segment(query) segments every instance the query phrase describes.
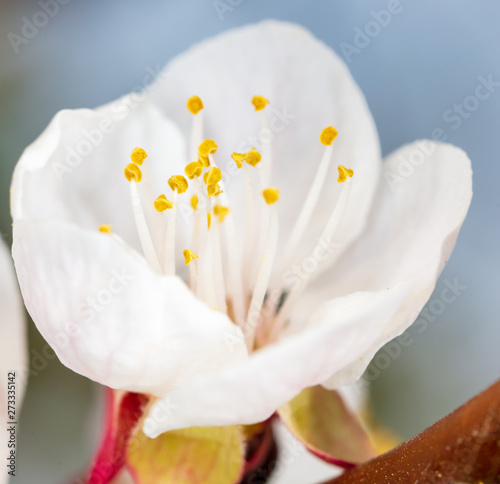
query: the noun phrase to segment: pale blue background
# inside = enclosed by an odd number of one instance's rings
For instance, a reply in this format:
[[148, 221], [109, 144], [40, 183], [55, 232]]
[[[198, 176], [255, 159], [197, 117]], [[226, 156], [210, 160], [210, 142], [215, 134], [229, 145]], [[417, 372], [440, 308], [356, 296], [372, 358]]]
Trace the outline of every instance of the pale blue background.
[[[400, 0], [403, 9], [361, 53], [353, 56], [349, 67], [366, 96], [379, 130], [384, 154], [407, 142], [429, 136], [434, 128], [445, 128], [451, 142], [468, 151], [474, 167], [474, 201], [454, 254], [442, 278], [457, 279], [468, 288], [422, 334], [410, 329], [413, 342], [375, 381], [373, 392], [379, 418], [406, 438], [412, 436], [498, 378], [500, 368], [499, 285], [499, 219], [500, 88], [455, 130], [443, 118], [444, 112], [474, 92], [478, 77], [491, 75], [500, 82], [500, 3], [496, 0], [417, 0]], [[71, 0], [16, 56], [6, 34], [20, 31], [23, 15], [31, 19], [40, 8], [36, 2], [4, 1], [0, 7], [0, 169], [0, 211], [2, 231], [9, 234], [8, 189], [11, 171], [23, 148], [40, 133], [57, 110], [64, 108], [93, 107], [118, 97], [141, 83], [146, 67], [161, 65], [198, 40], [233, 27], [271, 17], [299, 22], [341, 54], [341, 42], [353, 43], [356, 28], [364, 28], [374, 10], [386, 9], [389, 0], [310, 1], [244, 0], [220, 21], [211, 1]], [[21, 435], [20, 476], [15, 483], [55, 483], [87, 461], [94, 429], [86, 423], [96, 412], [97, 387], [53, 362], [32, 381], [24, 411]], [[41, 348], [42, 342], [33, 331], [31, 348]]]

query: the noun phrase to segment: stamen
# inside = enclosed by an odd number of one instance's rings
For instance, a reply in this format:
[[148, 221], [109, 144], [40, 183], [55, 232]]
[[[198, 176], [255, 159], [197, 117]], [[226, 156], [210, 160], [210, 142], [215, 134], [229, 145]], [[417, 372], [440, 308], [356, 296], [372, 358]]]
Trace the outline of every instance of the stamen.
[[112, 230], [113, 226], [111, 225], [102, 225], [99, 227], [99, 231], [102, 233], [108, 234], [110, 235], [112, 234]]
[[254, 148], [253, 148], [246, 154], [246, 158], [245, 161], [250, 165], [254, 167], [261, 161], [262, 157], [260, 153]]
[[203, 169], [204, 165], [198, 161], [194, 162], [192, 162], [188, 164], [185, 168], [185, 173], [188, 178], [192, 180], [197, 177], [201, 176]]
[[[216, 196], [221, 195], [221, 203], [229, 209], [226, 215], [227, 219], [224, 225], [224, 229], [228, 259], [228, 273], [227, 277], [229, 286], [230, 295], [233, 303], [234, 317], [235, 323], [243, 327], [245, 315], [245, 305], [244, 300], [243, 285], [241, 277], [241, 260], [238, 252], [235, 248], [237, 245], [237, 237], [233, 219], [230, 210], [229, 202], [226, 195], [223, 190], [223, 183], [222, 179]], [[212, 154], [208, 155], [211, 166], [217, 168]]]
[[161, 213], [168, 209], [172, 209], [173, 207], [173, 203], [168, 200], [164, 194], [163, 194], [159, 196], [158, 196], [156, 200], [154, 202], [154, 206], [157, 211]]
[[248, 155], [247, 153], [242, 153], [244, 154], [234, 152], [231, 156], [232, 158], [235, 162], [239, 170], [240, 169], [241, 169], [243, 165], [243, 163], [246, 159]]
[[192, 196], [192, 197], [190, 202], [193, 209], [195, 211], [197, 210], [198, 202], [198, 196], [196, 195]]
[[138, 165], [142, 165], [142, 164], [147, 156], [148, 156], [145, 150], [141, 148], [137, 147], [132, 151], [132, 152], [130, 156], [133, 163]]
[[199, 155], [202, 157], [207, 157], [208, 155], [216, 153], [218, 148], [217, 144], [211, 139], [205, 139], [200, 145], [198, 149]]
[[216, 205], [213, 210], [214, 213], [218, 218], [219, 223], [222, 223], [230, 212], [230, 209], [221, 205]]
[[245, 325], [244, 331], [247, 348], [250, 352], [253, 349], [256, 331], [261, 316], [262, 308], [270, 277], [276, 253], [278, 238], [278, 224], [277, 209], [273, 206], [279, 197], [279, 191], [275, 187], [264, 190], [263, 195], [269, 208], [270, 213], [270, 219], [267, 243], [261, 263], [260, 267]]
[[348, 177], [350, 178], [352, 177], [354, 173], [352, 169], [348, 169], [342, 165], [338, 165], [339, 176], [337, 182], [342, 183], [346, 181]]
[[203, 167], [207, 168], [210, 166], [210, 162], [208, 156], [209, 155], [204, 155], [198, 154], [198, 163], [200, 163]]
[[211, 185], [207, 185], [207, 193], [209, 198], [215, 197], [219, 196], [223, 192], [221, 188], [218, 184], [209, 184]]
[[[323, 247], [330, 245], [334, 235], [341, 221], [348, 203], [352, 183], [349, 179], [343, 186], [336, 205], [319, 240]], [[269, 341], [273, 341], [283, 328], [294, 304], [298, 298], [303, 292], [312, 279], [313, 274], [309, 274], [309, 277], [301, 282], [301, 284], [295, 285], [289, 293], [285, 302], [279, 311], [272, 325], [269, 337]], [[314, 253], [318, 246], [316, 246], [310, 254], [314, 259]]]
[[179, 194], [181, 194], [187, 191], [188, 187], [188, 183], [184, 176], [180, 175], [176, 175], [171, 177], [168, 181], [168, 183], [171, 189]]
[[130, 163], [125, 167], [124, 172], [125, 178], [130, 182], [134, 181], [138, 184], [142, 179], [142, 174], [141, 170], [136, 164]]
[[203, 138], [203, 102], [198, 96], [194, 96], [189, 98], [187, 102], [187, 107], [190, 112], [194, 115], [193, 118], [191, 131], [190, 150], [190, 159], [197, 159], [198, 147], [201, 142]]
[[207, 227], [209, 231], [211, 227], [211, 212], [207, 212]]
[[284, 268], [289, 262], [300, 240], [308, 226], [322, 190], [330, 164], [333, 150], [332, 144], [337, 134], [337, 130], [332, 127], [326, 127], [322, 132], [320, 136], [320, 140], [326, 147], [321, 161], [312, 184], [301, 211], [297, 219], [284, 250], [279, 272], [280, 274]]
[[176, 233], [177, 211], [177, 207], [178, 193], [183, 193], [173, 188], [174, 192], [173, 205], [171, 210], [169, 210], [168, 215], [167, 226], [165, 238], [164, 257], [164, 274], [169, 275], [175, 275], [175, 245]]
[[204, 176], [203, 178], [206, 184], [209, 185], [213, 185], [219, 183], [222, 179], [222, 174], [220, 169], [216, 167], [212, 167]]
[[184, 249], [183, 253], [185, 260], [185, 264], [186, 266], [190, 264], [194, 259], [198, 259], [199, 257], [192, 251], [188, 249]]
[[267, 189], [263, 190], [263, 195], [266, 202], [269, 205], [276, 203], [278, 201], [280, 192], [277, 188], [265, 188]]
[[[125, 176], [130, 183], [130, 190], [132, 205], [132, 209], [141, 245], [143, 249], [144, 255], [149, 265], [155, 270], [160, 272], [160, 264], [155, 250], [154, 245], [146, 220], [142, 204], [137, 187], [137, 178], [139, 181], [142, 177], [141, 172], [137, 165], [130, 163], [125, 170]], [[135, 169], [131, 168], [132, 165]]]
[[269, 102], [265, 97], [261, 96], [254, 96], [252, 99], [252, 103], [255, 109], [255, 111], [260, 111], [264, 109]]
[[338, 132], [334, 127], [330, 126], [323, 129], [320, 135], [320, 142], [325, 145], [328, 146], [332, 145], [333, 142], [338, 135]]
[[187, 100], [187, 107], [190, 112], [194, 115], [197, 115], [204, 107], [203, 103], [200, 97], [196, 96], [193, 96]]

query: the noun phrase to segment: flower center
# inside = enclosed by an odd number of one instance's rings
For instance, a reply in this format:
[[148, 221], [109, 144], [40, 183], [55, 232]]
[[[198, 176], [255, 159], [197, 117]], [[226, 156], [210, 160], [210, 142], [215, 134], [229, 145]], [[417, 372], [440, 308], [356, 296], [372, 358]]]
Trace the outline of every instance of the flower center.
[[[203, 102], [197, 95], [187, 100], [187, 108], [193, 116], [190, 148], [191, 162], [186, 165], [183, 175], [172, 176], [168, 181], [171, 195], [162, 194], [145, 201], [163, 216], [165, 234], [162, 254], [157, 253], [142, 202], [153, 191], [146, 161], [147, 154], [144, 148], [135, 148], [131, 154], [131, 162], [125, 167], [124, 174], [129, 183], [133, 214], [145, 258], [153, 270], [165, 275], [175, 275], [177, 217], [179, 198], [191, 188], [190, 203], [194, 216], [190, 246], [182, 251], [188, 272], [184, 277], [195, 295], [215, 310], [225, 312], [243, 331], [249, 351], [276, 339], [285, 326], [292, 306], [307, 285], [307, 281], [297, 287], [287, 288], [279, 279], [271, 282], [271, 274], [277, 253], [278, 237], [278, 216], [276, 206], [280, 196], [278, 188], [270, 187], [272, 152], [270, 143], [264, 145], [262, 153], [253, 148], [245, 153], [232, 153], [232, 159], [238, 168], [245, 172], [244, 236], [242, 241], [238, 240], [234, 217], [224, 186], [221, 171], [214, 160], [218, 147], [214, 140], [203, 138]], [[312, 184], [274, 271], [279, 278], [289, 266], [295, 251], [302, 240], [318, 202], [331, 162], [334, 141], [338, 134], [336, 129], [330, 126], [321, 131], [320, 140], [325, 150]], [[338, 182], [343, 184], [337, 203], [325, 227], [320, 241], [329, 244], [340, 222], [348, 201], [353, 171], [340, 165], [338, 169]], [[268, 100], [262, 96], [255, 96], [251, 102], [260, 115], [263, 129], [268, 125], [267, 110]], [[113, 236], [111, 225], [102, 225], [100, 231]], [[149, 186], [141, 195], [137, 187], [140, 182]], [[256, 170], [258, 182], [254, 187], [251, 170]]]

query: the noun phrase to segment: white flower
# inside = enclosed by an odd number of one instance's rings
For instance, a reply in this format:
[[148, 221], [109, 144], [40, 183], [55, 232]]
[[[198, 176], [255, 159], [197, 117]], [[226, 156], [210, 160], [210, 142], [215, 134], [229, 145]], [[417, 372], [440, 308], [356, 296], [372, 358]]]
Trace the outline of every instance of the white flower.
[[[7, 429], [17, 429], [17, 424], [20, 414], [26, 379], [27, 345], [23, 306], [17, 285], [10, 255], [3, 241], [0, 239], [0, 377], [2, 378], [0, 396], [0, 413], [3, 424], [7, 430], [2, 441], [2, 446], [4, 458], [10, 457], [12, 449], [17, 452], [17, 441], [14, 433]], [[12, 469], [8, 467], [3, 469], [0, 475], [0, 484], [6, 483], [9, 477], [7, 473]], [[10, 466], [10, 460], [5, 465]]]
[[[13, 179], [14, 257], [27, 308], [40, 331], [68, 367], [109, 387], [153, 394], [158, 398], [144, 426], [150, 436], [181, 427], [248, 424], [263, 420], [306, 387], [324, 383], [331, 389], [358, 379], [377, 350], [408, 327], [429, 298], [452, 249], [471, 200], [471, 169], [467, 155], [453, 146], [427, 141], [405, 146], [382, 163], [376, 130], [365, 100], [342, 61], [332, 51], [299, 26], [271, 21], [238, 29], [198, 45], [173, 61], [142, 100], [135, 94], [95, 110], [61, 111], [20, 160]], [[166, 184], [170, 177], [183, 175], [186, 163], [197, 161], [201, 141], [211, 139], [201, 145], [201, 164], [210, 161], [208, 185], [194, 177], [186, 194], [182, 178], [172, 179], [173, 192]], [[133, 164], [122, 174], [136, 145], [148, 153], [143, 165]], [[397, 170], [401, 163], [413, 163], [413, 173], [404, 179]], [[190, 272], [175, 260], [184, 250]], [[96, 230], [105, 223], [113, 226], [112, 235]], [[199, 195], [195, 213], [189, 205], [193, 194]], [[249, 165], [257, 152], [263, 157], [256, 167]], [[206, 225], [206, 210], [212, 213], [211, 230]], [[132, 155], [137, 163], [142, 160], [141, 149]], [[189, 140], [189, 156], [185, 155], [184, 136]], [[187, 172], [195, 176], [197, 165], [191, 165]]]

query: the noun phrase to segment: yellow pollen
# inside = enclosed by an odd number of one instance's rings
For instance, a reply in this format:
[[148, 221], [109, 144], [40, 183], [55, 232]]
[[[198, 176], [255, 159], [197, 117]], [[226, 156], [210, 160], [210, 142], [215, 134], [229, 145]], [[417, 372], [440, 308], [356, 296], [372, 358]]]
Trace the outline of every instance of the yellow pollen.
[[102, 225], [99, 227], [99, 231], [102, 233], [108, 234], [110, 235], [112, 234], [112, 230], [113, 226], [111, 225]]
[[254, 96], [252, 99], [252, 103], [255, 108], [255, 111], [260, 111], [264, 109], [269, 102], [265, 97], [261, 96]]
[[191, 180], [197, 177], [201, 176], [201, 175], [203, 171], [203, 165], [199, 162], [190, 162], [185, 168], [185, 173], [188, 177]]
[[210, 161], [208, 157], [208, 155], [200, 155], [199, 153], [198, 163], [204, 167], [209, 167], [210, 165]]
[[211, 185], [216, 184], [222, 180], [222, 176], [220, 168], [214, 167], [209, 170], [206, 175], [208, 175], [206, 181], [204, 176], [205, 183], [207, 183], [207, 185]]
[[343, 166], [344, 165], [339, 165], [338, 168], [339, 173], [338, 182], [341, 183], [346, 181], [348, 177], [352, 177], [354, 173], [352, 169], [349, 169]]
[[168, 181], [168, 183], [170, 187], [173, 191], [177, 191], [178, 195], [179, 194], [185, 193], [188, 188], [188, 183], [184, 176], [180, 175], [175, 175], [177, 176], [172, 176]]
[[130, 156], [132, 162], [138, 165], [142, 165], [142, 164], [147, 156], [148, 156], [145, 150], [141, 148], [137, 147], [132, 151], [132, 152]]
[[246, 162], [252, 166], [255, 167], [261, 160], [261, 154], [254, 148], [252, 148], [246, 155]]
[[244, 154], [234, 152], [231, 156], [237, 165], [238, 169], [242, 168], [243, 164], [243, 161], [245, 161], [247, 157], [247, 153], [242, 153]]
[[209, 231], [211, 227], [211, 213], [209, 212], [207, 212], [207, 225]]
[[230, 209], [221, 205], [216, 205], [213, 210], [214, 214], [218, 217], [219, 224], [220, 222], [221, 224], [230, 212]]
[[278, 201], [280, 193], [279, 189], [271, 187], [270, 188], [266, 188], [262, 193], [267, 204], [270, 205], [275, 203]]
[[193, 209], [194, 210], [196, 211], [197, 210], [198, 202], [198, 197], [199, 196], [195, 195], [191, 198], [191, 200], [190, 202]]
[[183, 253], [185, 260], [185, 264], [186, 266], [194, 260], [199, 258], [194, 252], [188, 249], [184, 249]]
[[203, 103], [200, 97], [196, 96], [193, 96], [188, 99], [187, 103], [187, 107], [190, 112], [194, 115], [198, 114], [198, 112], [202, 110], [204, 107]]
[[210, 154], [215, 154], [218, 148], [218, 147], [214, 140], [208, 139], [206, 139], [200, 144], [199, 149], [199, 155], [202, 157], [206, 157]]
[[207, 186], [207, 193], [209, 198], [218, 196], [223, 192], [218, 184], [210, 184], [208, 185]]
[[331, 145], [337, 136], [338, 132], [334, 127], [330, 126], [323, 129], [320, 136], [320, 142], [324, 145]]
[[154, 206], [157, 211], [161, 213], [168, 209], [172, 209], [173, 207], [173, 203], [168, 200], [164, 194], [161, 194], [163, 195], [158, 196], [156, 200], [154, 202]]
[[125, 168], [124, 170], [124, 174], [126, 178], [129, 182], [134, 181], [138, 184], [142, 179], [142, 173], [140, 169], [137, 165], [133, 163], [129, 163]]

